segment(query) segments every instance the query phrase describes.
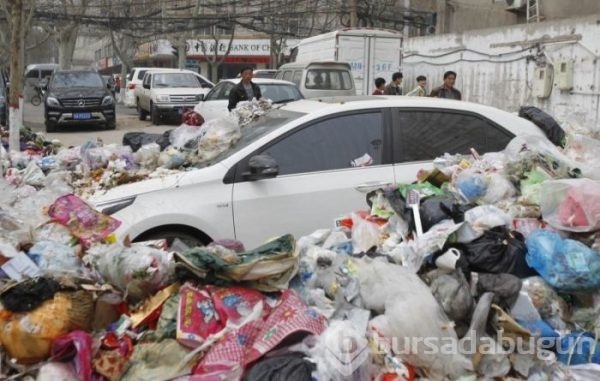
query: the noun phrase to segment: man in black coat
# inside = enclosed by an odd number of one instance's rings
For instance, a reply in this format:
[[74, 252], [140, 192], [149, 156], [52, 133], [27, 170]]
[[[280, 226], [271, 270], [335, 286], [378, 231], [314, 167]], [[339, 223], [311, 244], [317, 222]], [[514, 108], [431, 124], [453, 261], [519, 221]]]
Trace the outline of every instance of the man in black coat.
[[239, 84], [237, 85], [230, 91], [229, 98], [228, 110], [230, 111], [236, 108], [237, 104], [241, 101], [249, 101], [253, 99], [253, 98], [260, 99], [262, 95], [259, 86], [252, 82], [253, 74], [253, 69], [250, 67], [244, 67], [240, 73], [242, 78]]

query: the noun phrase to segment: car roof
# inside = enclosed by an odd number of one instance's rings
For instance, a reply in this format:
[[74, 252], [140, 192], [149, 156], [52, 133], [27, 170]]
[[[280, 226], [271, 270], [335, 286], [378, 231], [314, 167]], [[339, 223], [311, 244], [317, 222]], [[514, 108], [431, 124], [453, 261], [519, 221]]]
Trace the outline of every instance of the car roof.
[[[252, 78], [252, 82], [256, 84], [277, 84], [290, 85], [297, 86], [292, 82], [288, 81], [269, 78]], [[241, 81], [241, 78], [231, 78], [229, 79], [224, 79], [220, 81], [219, 82], [219, 83], [224, 82], [228, 82], [232, 83], [237, 84]]]
[[521, 118], [516, 115], [500, 109], [480, 104], [463, 101], [424, 97], [390, 96], [347, 96], [345, 97], [333, 97], [304, 99], [288, 103], [281, 107], [282, 110], [287, 110], [293, 112], [327, 114], [335, 112], [351, 111], [359, 108], [363, 109], [393, 107], [432, 109], [442, 109], [448, 111], [455, 111], [472, 112], [486, 117], [496, 122], [501, 119], [510, 119], [510, 123], [502, 126], [514, 133], [520, 126], [535, 127], [535, 131], [543, 136], [543, 133], [532, 123], [525, 119]]
[[334, 67], [343, 67], [348, 69], [352, 69], [349, 63], [336, 61], [331, 61], [321, 61], [299, 62], [293, 62], [282, 65], [278, 70], [279, 72], [283, 69], [294, 68], [308, 68], [314, 66], [319, 67], [317, 66]]

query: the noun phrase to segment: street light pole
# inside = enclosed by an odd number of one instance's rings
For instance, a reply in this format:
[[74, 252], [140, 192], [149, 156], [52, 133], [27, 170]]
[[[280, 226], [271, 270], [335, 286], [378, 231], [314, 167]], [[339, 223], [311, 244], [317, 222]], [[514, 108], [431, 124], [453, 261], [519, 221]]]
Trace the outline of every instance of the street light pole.
[[10, 8], [10, 25], [11, 35], [10, 58], [10, 83], [9, 106], [9, 121], [10, 125], [9, 132], [9, 153], [20, 152], [20, 141], [19, 132], [23, 121], [22, 112], [23, 103], [22, 100], [22, 84], [24, 51], [24, 27], [23, 23], [24, 19], [23, 0], [9, 0]]

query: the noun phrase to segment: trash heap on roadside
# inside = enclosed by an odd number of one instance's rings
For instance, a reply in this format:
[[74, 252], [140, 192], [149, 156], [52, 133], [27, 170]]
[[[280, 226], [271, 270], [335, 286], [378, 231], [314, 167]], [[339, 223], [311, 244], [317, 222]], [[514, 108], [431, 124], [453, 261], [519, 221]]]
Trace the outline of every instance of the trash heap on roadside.
[[[93, 174], [90, 163], [105, 163], [95, 154], [106, 147], [88, 144], [71, 151], [71, 168], [53, 156], [15, 156], [0, 181], [0, 378], [8, 380], [167, 380], [190, 381], [227, 380], [459, 380], [496, 379], [531, 380], [588, 380], [600, 378], [600, 350], [596, 350], [600, 318], [600, 141], [571, 134], [556, 147], [546, 139], [534, 137], [515, 138], [502, 153], [441, 156], [420, 172], [414, 182], [369, 192], [363, 205], [305, 237], [279, 236], [254, 249], [226, 237], [205, 247], [188, 248], [180, 241], [117, 242], [114, 233], [121, 222], [90, 208], [80, 187]], [[208, 134], [197, 136], [182, 128], [168, 143], [201, 145]], [[110, 165], [137, 165], [111, 151]], [[202, 152], [209, 158], [220, 139]], [[200, 122], [192, 113], [185, 127]], [[241, 122], [254, 118], [252, 106]], [[143, 136], [136, 154], [148, 145]]]
[[[241, 102], [230, 116], [206, 121], [197, 112], [189, 111], [182, 116], [182, 123], [178, 128], [159, 134], [136, 132], [126, 133], [123, 138], [123, 145], [105, 144], [99, 139], [91, 140], [77, 147], [61, 147], [60, 141], [46, 142], [43, 135], [34, 133], [27, 129], [21, 129], [21, 151], [12, 155], [11, 160], [6, 159], [0, 164], [10, 173], [5, 177], [12, 185], [26, 184], [34, 187], [39, 185], [43, 175], [55, 171], [66, 171], [70, 174], [69, 182], [80, 197], [87, 198], [99, 191], [103, 191], [121, 185], [136, 182], [150, 178], [162, 177], [208, 164], [229, 148], [236, 144], [241, 137], [242, 128], [249, 128], [251, 122], [271, 109], [272, 104], [270, 100], [253, 101], [249, 102]], [[4, 141], [0, 150], [7, 148], [8, 135], [0, 131]], [[5, 150], [0, 158], [8, 158]]]

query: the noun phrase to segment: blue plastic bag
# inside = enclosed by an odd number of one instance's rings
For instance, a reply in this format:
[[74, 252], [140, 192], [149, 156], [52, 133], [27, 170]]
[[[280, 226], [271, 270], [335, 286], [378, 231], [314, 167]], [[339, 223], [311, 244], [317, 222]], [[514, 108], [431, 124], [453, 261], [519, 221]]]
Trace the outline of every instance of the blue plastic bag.
[[471, 201], [475, 201], [481, 197], [484, 196], [487, 190], [487, 183], [485, 175], [474, 171], [466, 170], [458, 175], [456, 181], [456, 186], [461, 194], [466, 200]]
[[533, 268], [554, 288], [565, 291], [573, 291], [594, 289], [600, 287], [600, 254], [578, 241], [567, 239], [563, 239], [556, 233], [544, 230], [537, 230], [527, 238], [526, 243], [528, 250], [526, 260], [529, 266]]
[[560, 338], [557, 345], [558, 353], [557, 357], [560, 362], [569, 365], [577, 365], [591, 363], [600, 364], [600, 344], [592, 334], [587, 332], [576, 331]]

